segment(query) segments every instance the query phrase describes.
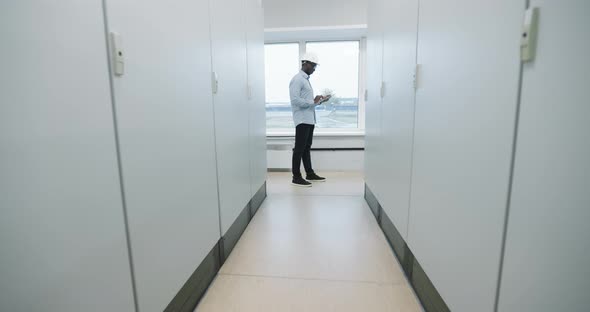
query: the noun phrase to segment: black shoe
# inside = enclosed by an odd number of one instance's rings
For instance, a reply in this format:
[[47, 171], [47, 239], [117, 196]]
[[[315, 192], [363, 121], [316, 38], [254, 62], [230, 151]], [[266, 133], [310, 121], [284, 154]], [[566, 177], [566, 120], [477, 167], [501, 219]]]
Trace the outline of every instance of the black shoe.
[[313, 182], [325, 182], [326, 180], [326, 178], [318, 176], [317, 174], [313, 173], [309, 174], [307, 174], [306, 179], [307, 180]]
[[312, 185], [312, 184], [301, 177], [293, 177], [292, 184], [296, 186], [305, 187], [311, 187]]

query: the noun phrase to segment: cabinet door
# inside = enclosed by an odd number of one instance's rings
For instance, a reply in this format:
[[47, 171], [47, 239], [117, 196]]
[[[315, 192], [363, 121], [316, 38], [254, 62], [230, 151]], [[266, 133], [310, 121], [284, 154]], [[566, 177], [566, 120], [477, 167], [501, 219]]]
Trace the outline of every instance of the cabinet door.
[[249, 106], [247, 84], [247, 50], [245, 24], [245, 0], [210, 0], [211, 31], [213, 70], [218, 80], [218, 88], [214, 98], [216, 141], [220, 203], [221, 225], [223, 235], [237, 218], [242, 210], [248, 203], [251, 195], [250, 184], [250, 151]]
[[104, 18], [101, 1], [43, 1], [21, 0], [0, 2], [0, 66], [2, 70], [0, 83], [0, 311], [23, 312], [35, 311], [70, 312], [134, 311], [133, 295], [118, 167], [104, 28]]
[[589, 83], [590, 63], [588, 56], [590, 41], [588, 37], [590, 2], [581, 0], [554, 1], [532, 0], [529, 6], [539, 8], [539, 31], [536, 56], [532, 62], [523, 64], [522, 88], [513, 185], [509, 214], [503, 272], [498, 311], [506, 312], [517, 311], [587, 311], [590, 304], [588, 293], [590, 286], [590, 244], [588, 240], [590, 236], [590, 143], [588, 136], [590, 132], [590, 92]]
[[525, 0], [472, 1], [466, 0], [420, 0], [418, 59], [420, 65], [419, 86], [416, 96], [415, 141], [409, 235], [410, 248], [452, 311], [492, 311], [494, 307], [509, 183], [519, 83], [520, 51], [520, 35], [525, 5]]
[[366, 88], [368, 97], [366, 103], [365, 158], [365, 179], [368, 186], [378, 199], [382, 200], [384, 192], [382, 186], [384, 182], [382, 172], [383, 158], [383, 147], [381, 135], [381, 96], [382, 70], [383, 44], [382, 19], [381, 17], [383, 6], [382, 0], [370, 0], [368, 9], [369, 15], [368, 21], [367, 46], [367, 83]]
[[383, 144], [382, 148], [386, 165], [380, 169], [386, 174], [387, 178], [383, 179], [386, 189], [381, 200], [382, 207], [403, 237], [407, 238], [408, 215], [410, 191], [415, 98], [415, 94], [413, 78], [416, 67], [416, 51], [418, 12], [418, 0], [398, 0], [385, 2], [384, 12], [388, 14], [388, 18], [384, 20], [383, 32], [384, 36], [383, 45], [383, 70], [384, 94], [381, 111]]
[[267, 164], [266, 155], [266, 112], [265, 103], [264, 38], [264, 10], [262, 7], [261, 0], [246, 0], [247, 10], [247, 37], [248, 59], [248, 74], [250, 121], [250, 149], [251, 179], [251, 194], [254, 195], [266, 181]]
[[125, 75], [113, 77], [115, 103], [121, 154], [121, 161], [139, 308], [141, 312], [163, 311], [219, 239], [218, 214], [214, 144], [214, 127], [211, 88], [210, 45], [208, 12], [201, 9], [207, 6], [207, 0], [181, 0], [170, 3], [151, 1], [125, 1], [107, 0], [109, 31], [119, 33], [122, 39], [125, 67]]

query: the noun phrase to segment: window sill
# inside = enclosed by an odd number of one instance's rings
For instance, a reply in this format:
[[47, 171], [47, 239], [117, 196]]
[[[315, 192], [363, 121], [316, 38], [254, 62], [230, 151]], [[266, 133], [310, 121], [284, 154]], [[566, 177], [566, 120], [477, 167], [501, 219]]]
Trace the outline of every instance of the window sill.
[[[342, 130], [338, 131], [330, 130], [321, 130], [314, 132], [314, 136], [319, 137], [365, 137], [365, 130]], [[296, 136], [294, 130], [288, 130], [282, 131], [268, 131], [266, 136], [269, 138], [292, 137]]]

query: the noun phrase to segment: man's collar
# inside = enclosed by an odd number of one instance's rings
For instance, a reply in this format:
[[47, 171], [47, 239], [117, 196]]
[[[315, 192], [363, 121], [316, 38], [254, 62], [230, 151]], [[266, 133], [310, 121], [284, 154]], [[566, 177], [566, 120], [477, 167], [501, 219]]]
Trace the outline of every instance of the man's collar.
[[300, 72], [302, 76], [306, 79], [309, 79], [309, 75], [302, 70]]

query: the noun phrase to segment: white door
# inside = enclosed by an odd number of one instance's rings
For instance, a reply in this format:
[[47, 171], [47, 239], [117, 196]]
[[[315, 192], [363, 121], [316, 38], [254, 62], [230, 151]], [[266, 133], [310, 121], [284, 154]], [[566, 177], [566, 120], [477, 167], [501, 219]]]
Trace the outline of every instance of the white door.
[[113, 311], [134, 311], [132, 284], [125, 230], [124, 214], [120, 186], [102, 7], [102, 1], [43, 1], [21, 0], [0, 2], [0, 66], [2, 70], [0, 77], [0, 311], [94, 312]]
[[266, 180], [267, 171], [266, 146], [266, 114], [265, 101], [264, 34], [264, 10], [262, 7], [261, 0], [246, 0], [247, 35], [248, 69], [248, 74], [250, 121], [250, 149], [251, 179], [251, 195], [253, 196], [260, 188]]
[[410, 191], [415, 98], [414, 85], [414, 72], [416, 68], [416, 54], [418, 11], [418, 0], [399, 0], [395, 1], [385, 1], [384, 11], [389, 16], [384, 21], [383, 32], [384, 36], [383, 45], [383, 75], [384, 89], [381, 112], [382, 126], [384, 166], [379, 169], [387, 175], [383, 180], [386, 184], [387, 190], [383, 192], [381, 202], [382, 207], [403, 237], [407, 238], [408, 215]]
[[113, 77], [115, 103], [126, 201], [139, 307], [142, 312], [163, 311], [220, 238], [216, 182], [213, 110], [210, 78], [211, 64], [208, 11], [202, 9], [208, 5], [207, 0], [182, 0], [172, 3], [152, 1], [123, 1], [107, 0], [109, 31], [120, 33], [125, 61], [125, 74]]
[[382, 72], [383, 42], [382, 19], [383, 5], [382, 0], [371, 0], [369, 2], [368, 13], [367, 56], [367, 70], [367, 92], [365, 129], [365, 179], [368, 186], [378, 199], [382, 200], [384, 191], [383, 184], [382, 168], [383, 150], [381, 139], [381, 94]]
[[588, 17], [590, 2], [582, 0], [554, 1], [532, 0], [530, 6], [539, 8], [539, 29], [536, 58], [523, 66], [522, 88], [513, 185], [509, 214], [504, 263], [498, 311], [506, 312], [517, 311], [587, 311], [590, 304], [588, 293], [590, 286], [590, 244], [588, 240], [590, 236], [590, 142], [589, 138], [590, 130], [590, 62], [588, 58], [590, 21]]
[[452, 311], [492, 311], [494, 307], [510, 172], [519, 81], [520, 37], [525, 0], [472, 1], [468, 0], [420, 0], [420, 7], [418, 45], [419, 87], [416, 93], [415, 139], [410, 221], [408, 240], [410, 248]]
[[212, 69], [217, 80], [217, 91], [214, 98], [216, 141], [220, 203], [221, 224], [222, 234], [225, 234], [247, 204], [251, 198], [250, 181], [250, 167], [249, 108], [247, 80], [246, 16], [244, 12], [245, 0], [210, 0], [212, 55]]

